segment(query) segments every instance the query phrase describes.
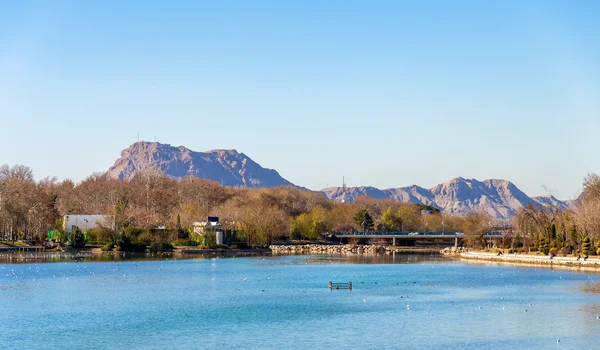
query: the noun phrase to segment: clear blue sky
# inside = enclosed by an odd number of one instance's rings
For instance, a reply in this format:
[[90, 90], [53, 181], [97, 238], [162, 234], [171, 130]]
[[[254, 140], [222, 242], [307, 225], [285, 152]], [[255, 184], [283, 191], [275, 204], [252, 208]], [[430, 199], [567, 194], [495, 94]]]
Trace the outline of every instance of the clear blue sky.
[[217, 148], [236, 148], [267, 168], [274, 168], [293, 183], [315, 189], [341, 184], [343, 175], [350, 186], [369, 185], [384, 188], [418, 184], [426, 188], [454, 177], [509, 179], [530, 195], [552, 193], [566, 200], [576, 195], [587, 172], [600, 172], [600, 20], [600, 6], [594, 1], [260, 1], [245, 2], [161, 1], [0, 1], [0, 162], [32, 166], [38, 179], [48, 175], [81, 180], [93, 172], [105, 171], [136, 138], [184, 146], [199, 151]]

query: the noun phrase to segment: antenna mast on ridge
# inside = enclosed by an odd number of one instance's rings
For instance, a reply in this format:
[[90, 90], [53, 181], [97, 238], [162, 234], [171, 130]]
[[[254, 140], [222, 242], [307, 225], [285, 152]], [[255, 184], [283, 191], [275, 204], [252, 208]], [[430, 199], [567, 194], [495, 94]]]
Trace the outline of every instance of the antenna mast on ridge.
[[343, 175], [343, 179], [342, 194], [342, 198], [341, 202], [344, 203], [346, 202], [346, 189], [345, 178]]

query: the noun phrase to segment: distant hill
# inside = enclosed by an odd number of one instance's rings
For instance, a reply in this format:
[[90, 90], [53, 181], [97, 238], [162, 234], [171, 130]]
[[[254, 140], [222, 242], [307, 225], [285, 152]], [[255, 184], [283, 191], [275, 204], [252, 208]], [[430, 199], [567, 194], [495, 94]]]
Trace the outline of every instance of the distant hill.
[[262, 167], [246, 155], [235, 150], [211, 150], [203, 152], [196, 152], [182, 146], [174, 147], [168, 144], [163, 144], [155, 142], [137, 142], [121, 152], [120, 156], [104, 175], [109, 177], [128, 180], [134, 177], [136, 173], [143, 169], [150, 168], [157, 168], [168, 176], [178, 179], [187, 176], [194, 176], [219, 182], [226, 186], [247, 187], [270, 187], [292, 185], [292, 183], [281, 177], [277, 171]]
[[[559, 200], [552, 196], [529, 197], [509, 181], [494, 179], [481, 181], [459, 177], [427, 189], [415, 185], [408, 187], [404, 187], [381, 190], [373, 187], [353, 187], [347, 188], [345, 201], [351, 201], [361, 195], [365, 195], [376, 198], [389, 198], [400, 201], [429, 205], [455, 215], [465, 215], [475, 210], [480, 210], [488, 213], [491, 217], [505, 219], [515, 215], [519, 208], [530, 203], [537, 203], [545, 206], [554, 205], [561, 207], [567, 207], [567, 203]], [[342, 201], [344, 195], [341, 187], [325, 188], [321, 192], [331, 200]]]

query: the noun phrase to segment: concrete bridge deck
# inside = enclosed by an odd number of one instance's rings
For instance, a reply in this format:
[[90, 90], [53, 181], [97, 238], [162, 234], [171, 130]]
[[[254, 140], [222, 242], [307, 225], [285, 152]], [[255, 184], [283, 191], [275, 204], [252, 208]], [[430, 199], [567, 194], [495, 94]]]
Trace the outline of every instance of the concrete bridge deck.
[[[458, 241], [464, 237], [464, 233], [460, 232], [385, 232], [374, 231], [370, 232], [357, 232], [337, 233], [333, 233], [334, 237], [339, 238], [341, 242], [344, 238], [348, 239], [352, 238], [359, 239], [372, 239], [376, 238], [387, 239], [392, 239], [392, 245], [396, 245], [396, 240], [418, 241], [429, 240], [454, 240], [454, 245], [458, 247]], [[491, 232], [484, 234], [484, 238], [501, 238], [504, 236], [499, 232]]]

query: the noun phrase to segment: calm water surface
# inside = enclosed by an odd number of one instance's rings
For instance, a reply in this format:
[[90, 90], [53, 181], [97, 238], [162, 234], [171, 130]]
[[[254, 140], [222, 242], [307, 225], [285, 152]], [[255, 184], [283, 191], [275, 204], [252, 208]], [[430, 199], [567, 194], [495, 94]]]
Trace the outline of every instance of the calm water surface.
[[[116, 349], [193, 349], [264, 348], [311, 349], [330, 348], [391, 349], [549, 349], [600, 348], [600, 295], [580, 292], [580, 286], [596, 276], [572, 271], [519, 267], [468, 264], [451, 260], [413, 255], [390, 257], [290, 256], [183, 260], [163, 259], [148, 261], [132, 260], [91, 262], [72, 260], [64, 262], [10, 264], [0, 259], [0, 349]], [[353, 281], [354, 290], [330, 290], [329, 280], [336, 282]]]

